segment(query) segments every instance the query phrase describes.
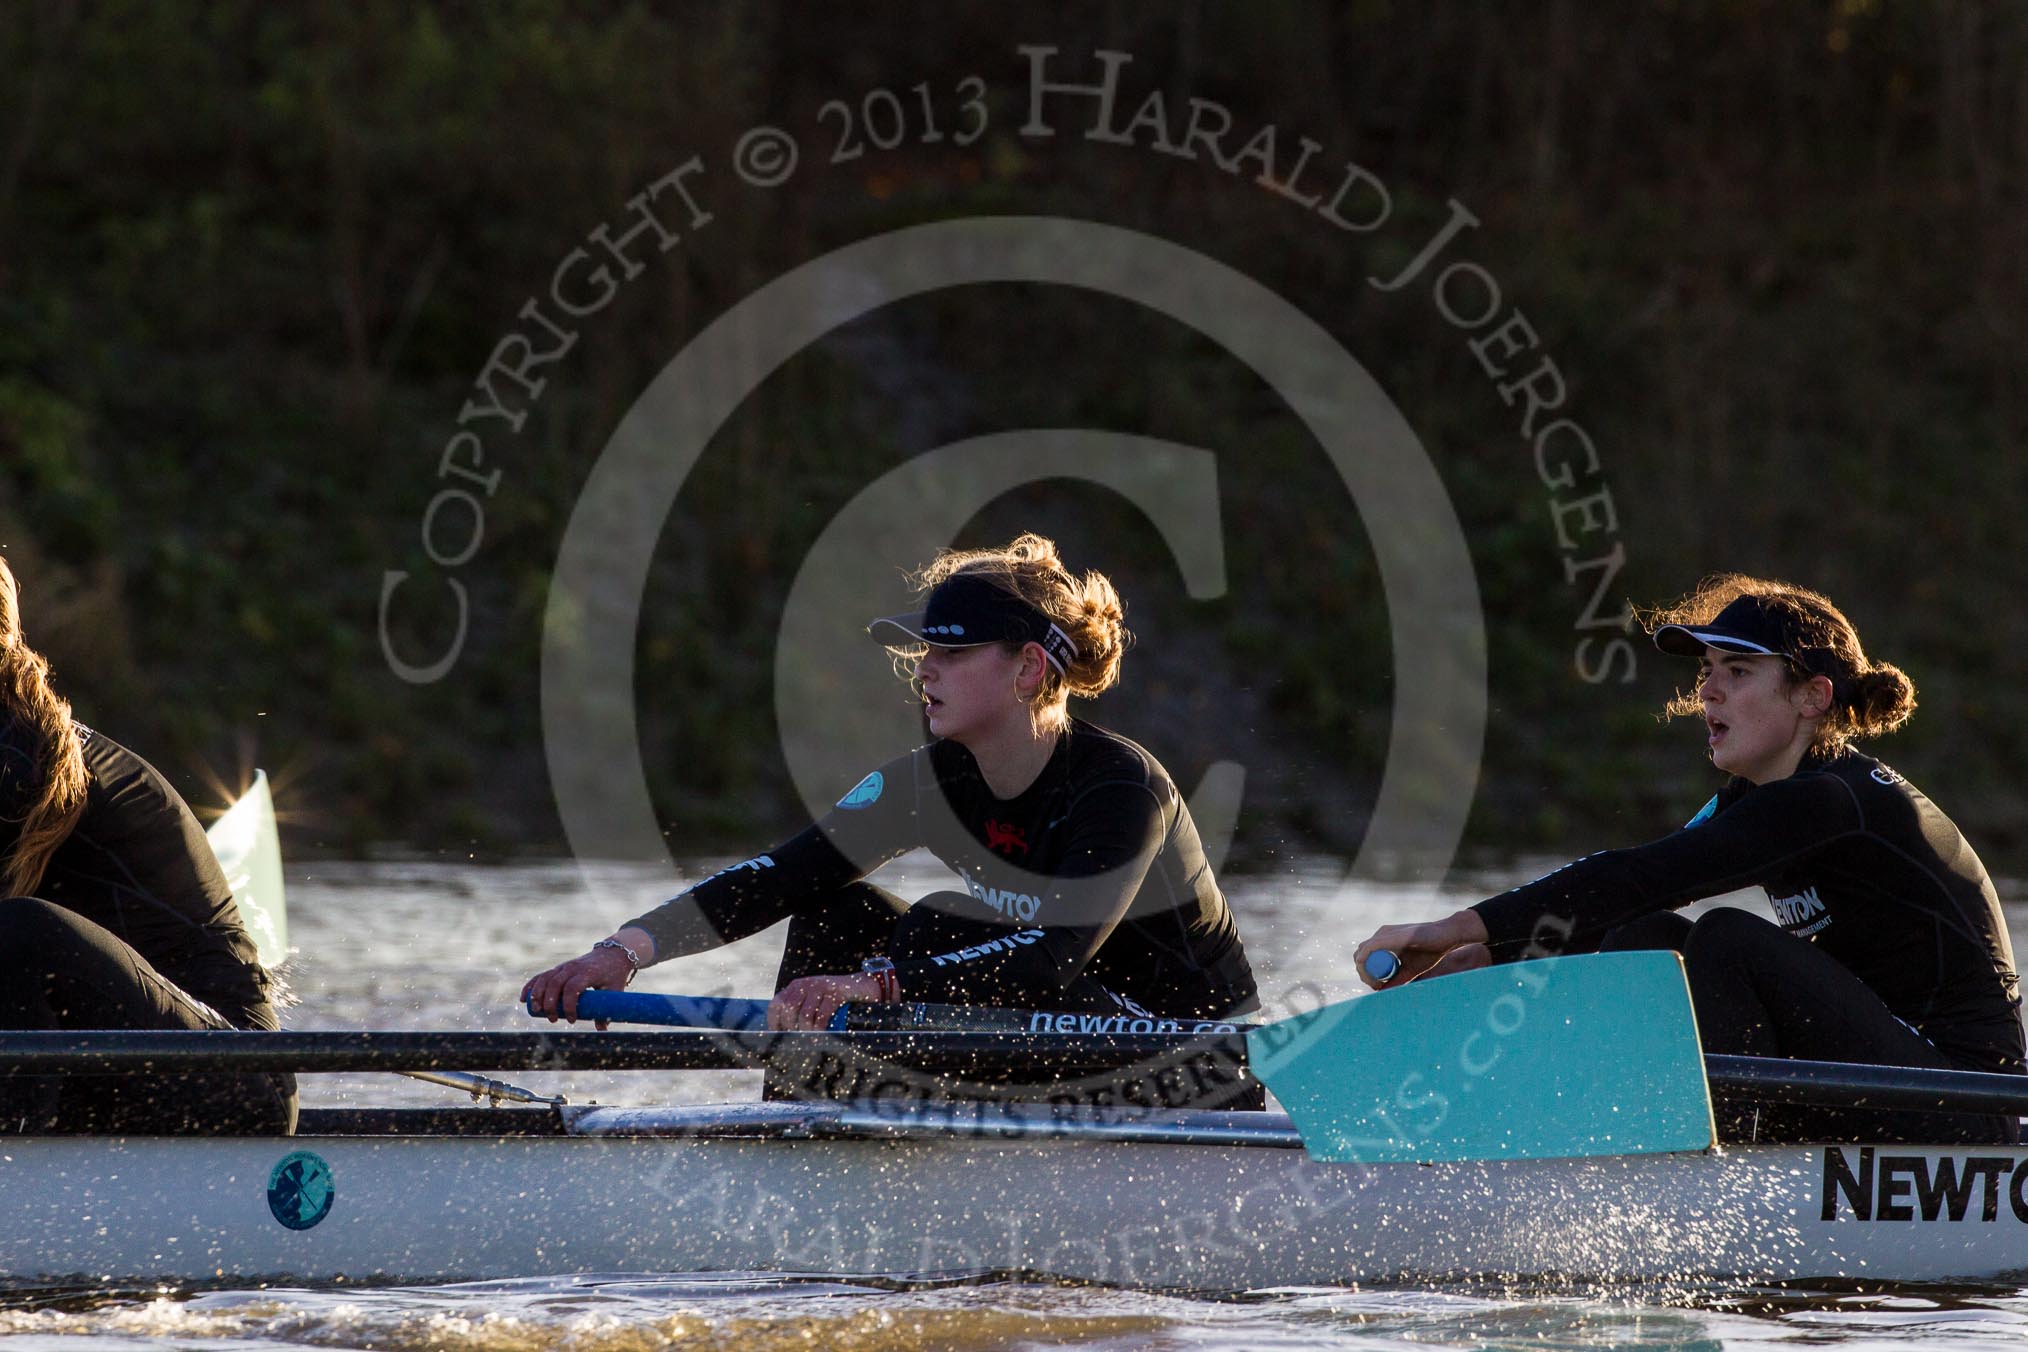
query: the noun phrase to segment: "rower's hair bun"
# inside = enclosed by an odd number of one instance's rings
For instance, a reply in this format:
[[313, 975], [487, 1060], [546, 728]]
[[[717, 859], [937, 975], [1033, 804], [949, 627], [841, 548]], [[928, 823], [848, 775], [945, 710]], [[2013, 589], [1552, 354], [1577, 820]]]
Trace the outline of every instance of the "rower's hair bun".
[[1898, 667], [1880, 662], [1853, 679], [1850, 706], [1851, 735], [1862, 737], [1871, 737], [1894, 731], [1908, 720], [1917, 704], [1913, 683]]
[[1068, 693], [1087, 698], [1095, 696], [1118, 680], [1122, 658], [1133, 637], [1124, 624], [1124, 605], [1110, 580], [1097, 571], [1088, 571], [1074, 585], [1073, 614], [1053, 617], [1077, 645], [1079, 656], [1063, 679]]

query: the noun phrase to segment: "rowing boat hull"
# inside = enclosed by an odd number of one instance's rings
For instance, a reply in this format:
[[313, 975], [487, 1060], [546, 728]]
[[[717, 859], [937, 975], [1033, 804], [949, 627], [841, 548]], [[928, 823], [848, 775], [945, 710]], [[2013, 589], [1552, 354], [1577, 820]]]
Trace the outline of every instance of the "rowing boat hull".
[[0, 1272], [16, 1282], [441, 1281], [613, 1271], [741, 1271], [908, 1274], [1017, 1270], [1135, 1287], [1232, 1290], [1419, 1277], [1473, 1276], [1650, 1279], [1991, 1278], [2028, 1269], [2028, 1150], [1802, 1146], [1566, 1161], [1357, 1166], [1311, 1162], [1276, 1114], [1148, 1114], [1122, 1128], [1123, 1119], [981, 1124], [811, 1110], [750, 1104], [738, 1109], [582, 1114], [567, 1136], [302, 1136], [282, 1139], [18, 1138], [0, 1146]]

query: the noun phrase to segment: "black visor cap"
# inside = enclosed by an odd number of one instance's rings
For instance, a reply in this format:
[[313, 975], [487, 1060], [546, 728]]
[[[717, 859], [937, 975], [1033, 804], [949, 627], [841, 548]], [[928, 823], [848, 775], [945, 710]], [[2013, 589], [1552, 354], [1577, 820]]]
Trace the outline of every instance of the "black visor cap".
[[1702, 658], [1709, 648], [1749, 655], [1777, 655], [1801, 658], [1808, 649], [1789, 614], [1764, 604], [1759, 597], [1744, 594], [1731, 602], [1707, 624], [1669, 624], [1658, 627], [1651, 636], [1658, 649], [1673, 655]]
[[876, 619], [868, 625], [868, 633], [886, 646], [921, 644], [950, 648], [976, 647], [991, 643], [1042, 641], [1049, 631], [1049, 621], [1017, 596], [980, 577], [958, 573], [938, 584], [931, 592], [923, 611]]

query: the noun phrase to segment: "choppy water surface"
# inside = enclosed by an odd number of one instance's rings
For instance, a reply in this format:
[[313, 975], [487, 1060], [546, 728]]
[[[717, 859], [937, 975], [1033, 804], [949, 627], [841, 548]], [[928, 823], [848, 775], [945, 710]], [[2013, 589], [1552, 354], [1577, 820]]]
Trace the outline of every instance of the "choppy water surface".
[[[1201, 1298], [1001, 1280], [894, 1282], [706, 1274], [611, 1274], [415, 1288], [0, 1293], [0, 1347], [18, 1349], [130, 1348], [647, 1349], [1009, 1349], [1039, 1347], [1227, 1349], [1494, 1347], [1679, 1349], [1821, 1344], [1845, 1349], [2016, 1348], [2028, 1337], [2028, 1291], [2010, 1287], [1805, 1290], [1727, 1287], [1511, 1290], [1471, 1286], [1278, 1290]], [[289, 877], [294, 1028], [525, 1029], [513, 997], [531, 972], [571, 954], [680, 885], [668, 876], [618, 869], [587, 878], [575, 865], [468, 866], [429, 862], [297, 869]], [[1471, 893], [1434, 900], [1405, 889], [1342, 886], [1327, 864], [1268, 879], [1228, 879], [1268, 1005], [1316, 987], [1332, 998], [1353, 993], [1350, 945], [1379, 922], [1413, 918], [1483, 896], [1503, 880], [1482, 878]], [[759, 1076], [749, 1072], [523, 1074], [506, 1078], [581, 1102], [707, 1101], [756, 1097]], [[687, 993], [764, 994], [781, 950], [778, 933], [653, 970], [641, 988]], [[391, 1076], [305, 1077], [306, 1105], [455, 1102], [451, 1092]], [[944, 884], [906, 859], [882, 880], [906, 894]], [[2009, 905], [2018, 946], [2028, 911]]]

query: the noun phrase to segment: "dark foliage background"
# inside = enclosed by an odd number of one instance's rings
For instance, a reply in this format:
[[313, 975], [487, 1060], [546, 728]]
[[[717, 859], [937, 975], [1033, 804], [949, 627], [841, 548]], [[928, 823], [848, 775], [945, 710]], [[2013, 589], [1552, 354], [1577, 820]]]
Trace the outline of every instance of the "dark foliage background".
[[[29, 629], [85, 718], [144, 751], [199, 797], [255, 759], [282, 774], [294, 851], [399, 843], [468, 853], [560, 847], [539, 741], [538, 658], [550, 567], [578, 489], [616, 423], [651, 378], [708, 322], [795, 264], [899, 225], [1004, 212], [1102, 219], [1197, 249], [1287, 296], [1361, 360], [1428, 447], [1466, 529], [1487, 611], [1493, 720], [1469, 844], [1575, 853], [1659, 833], [1710, 792], [1696, 733], [1652, 718], [1678, 673], [1645, 652], [1632, 682], [1587, 683], [1572, 660], [1584, 603], [1516, 417], [1426, 294], [1378, 292], [1460, 200], [1482, 221], [1464, 247], [1533, 323], [1598, 446], [1626, 554], [1615, 597], [1664, 600], [1717, 567], [1783, 574], [1828, 590], [1922, 691], [1922, 712], [1882, 753], [1947, 804], [1994, 863], [2018, 871], [2027, 850], [2021, 523], [2028, 516], [2023, 321], [2028, 301], [2028, 18], [2016, 5], [1833, 3], [1198, 6], [700, 6], [401, 3], [32, 3], [0, 23], [0, 543], [25, 582]], [[1007, 428], [1096, 425], [1218, 450], [1233, 592], [1190, 603], [1151, 528], [1117, 501], [1060, 485], [1025, 491], [981, 514], [968, 539], [1036, 523], [1122, 583], [1145, 641], [1098, 717], [1145, 738], [1188, 784], [1208, 761], [1241, 753], [1252, 766], [1239, 860], [1356, 845], [1387, 739], [1394, 672], [1375, 566], [1353, 503], [1302, 427], [1254, 375], [1201, 338], [1119, 302], [1014, 287], [1006, 297], [928, 296], [851, 324], [779, 370], [714, 441], [668, 521], [640, 639], [643, 748], [672, 839], [692, 851], [777, 835], [797, 821], [767, 694], [784, 588], [816, 533], [866, 481], [934, 445]], [[692, 153], [706, 157], [715, 223], [657, 260], [582, 331], [518, 434], [487, 442], [503, 477], [472, 563], [470, 642], [443, 682], [408, 686], [382, 660], [376, 618], [383, 572], [424, 567], [417, 532], [442, 449], [489, 353], [584, 235]], [[1214, 165], [1068, 135], [1025, 139], [1026, 43], [1058, 46], [1066, 74], [1093, 75], [1096, 49], [1130, 51], [1129, 87], [1221, 102], [1244, 134], [1268, 123], [1370, 169], [1393, 193], [1388, 227], [1350, 236]], [[925, 83], [942, 99], [970, 74], [986, 82], [990, 130], [970, 146], [920, 141], [830, 166], [824, 102]], [[762, 121], [800, 130], [806, 163], [779, 192], [744, 189], [723, 168], [741, 131]], [[420, 651], [441, 614], [396, 637]]]

